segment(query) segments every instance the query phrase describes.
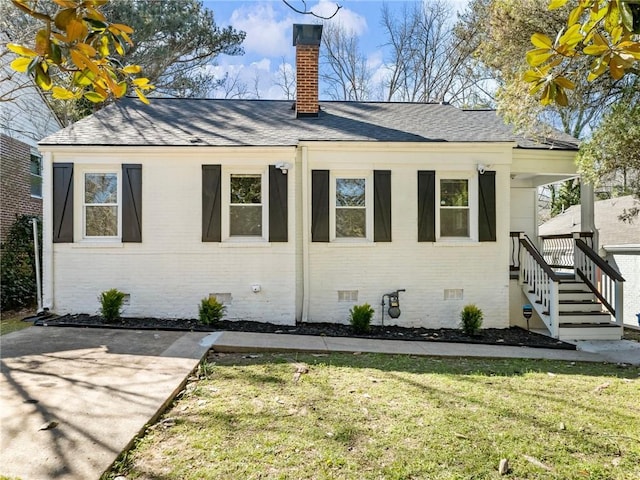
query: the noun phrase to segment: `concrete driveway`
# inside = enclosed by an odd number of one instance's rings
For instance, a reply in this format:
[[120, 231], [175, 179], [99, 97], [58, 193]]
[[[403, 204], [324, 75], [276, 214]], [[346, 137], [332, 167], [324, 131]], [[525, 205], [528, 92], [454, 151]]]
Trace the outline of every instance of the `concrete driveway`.
[[[0, 379], [0, 475], [29, 479], [98, 479], [132, 440], [163, 408], [183, 386], [209, 348], [207, 333], [199, 333], [40, 327], [22, 330], [0, 337], [1, 374]], [[44, 429], [47, 424], [56, 427]]]

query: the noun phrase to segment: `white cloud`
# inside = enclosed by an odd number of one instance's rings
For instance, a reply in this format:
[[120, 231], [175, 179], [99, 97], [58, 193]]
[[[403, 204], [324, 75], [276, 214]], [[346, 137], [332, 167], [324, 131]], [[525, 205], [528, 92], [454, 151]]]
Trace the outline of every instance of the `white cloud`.
[[[367, 21], [365, 17], [343, 6], [334, 17], [325, 21], [329, 23], [338, 23], [346, 30], [351, 32], [357, 36], [360, 36], [366, 33], [368, 29]], [[321, 0], [312, 10], [316, 13], [323, 16], [330, 16], [336, 11], [336, 2], [331, 0]]]
[[246, 37], [243, 46], [247, 54], [254, 54], [268, 56], [279, 56], [291, 54], [291, 27], [293, 20], [289, 17], [278, 19], [278, 13], [270, 2], [264, 3], [255, 2], [237, 9], [233, 12], [229, 22], [235, 29], [245, 31]]

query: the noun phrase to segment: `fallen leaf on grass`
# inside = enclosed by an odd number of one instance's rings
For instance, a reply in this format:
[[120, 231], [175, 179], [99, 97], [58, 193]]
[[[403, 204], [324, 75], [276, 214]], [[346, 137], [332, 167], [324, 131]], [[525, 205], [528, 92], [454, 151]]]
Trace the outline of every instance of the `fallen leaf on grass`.
[[509, 472], [509, 468], [508, 459], [505, 458], [500, 460], [498, 471], [500, 475], [505, 475]]
[[536, 458], [528, 455], [523, 455], [524, 458], [532, 464], [538, 467], [548, 471], [553, 471], [552, 467], [542, 462]]
[[610, 386], [611, 384], [608, 382], [606, 382], [602, 384], [597, 386], [592, 392], [593, 393], [599, 393]]
[[458, 433], [454, 433], [454, 436], [457, 438], [462, 439], [469, 440], [469, 437], [466, 436], [462, 434]]
[[302, 374], [305, 374], [309, 372], [309, 368], [305, 365], [303, 364], [300, 364], [296, 365], [296, 370], [293, 378], [294, 382], [298, 382]]

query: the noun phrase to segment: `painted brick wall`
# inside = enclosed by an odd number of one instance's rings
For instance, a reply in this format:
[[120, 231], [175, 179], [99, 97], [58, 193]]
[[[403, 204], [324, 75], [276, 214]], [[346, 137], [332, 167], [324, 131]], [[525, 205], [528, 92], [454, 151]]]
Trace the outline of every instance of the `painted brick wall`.
[[0, 133], [0, 198], [1, 202], [0, 215], [0, 240], [4, 242], [7, 234], [16, 217], [24, 214], [37, 215], [42, 215], [42, 200], [38, 198], [33, 198], [30, 193], [30, 145]]
[[[115, 166], [119, 169], [119, 163], [142, 163], [143, 219], [142, 243], [96, 243], [52, 244], [54, 273], [45, 262], [45, 284], [50, 277], [53, 285], [45, 285], [45, 300], [57, 313], [95, 313], [99, 310], [98, 294], [106, 289], [116, 288], [131, 295], [130, 305], [125, 307], [123, 314], [136, 317], [155, 316], [170, 318], [197, 318], [199, 301], [212, 293], [230, 293], [233, 301], [228, 305], [227, 319], [266, 321], [278, 324], [296, 324], [296, 262], [293, 203], [296, 193], [294, 176], [289, 174], [290, 232], [288, 243], [202, 243], [201, 164], [223, 164], [223, 174], [227, 168], [245, 165], [251, 169], [264, 169], [278, 162], [295, 163], [295, 150], [289, 149], [287, 154], [253, 153], [250, 158], [215, 154], [187, 156], [181, 153], [171, 154], [110, 155], [98, 167]], [[56, 155], [55, 161], [75, 161], [74, 176], [77, 182], [81, 177], [79, 158]], [[81, 233], [81, 212], [76, 201], [76, 239]], [[258, 284], [261, 288], [260, 293], [253, 293], [250, 286]], [[175, 155], [182, 155], [178, 162]], [[101, 162], [99, 155], [94, 161]]]
[[[95, 168], [131, 163], [143, 163], [143, 242], [138, 244], [102, 244], [78, 242], [71, 244], [49, 244], [53, 257], [45, 263], [45, 304], [58, 313], [97, 313], [99, 292], [115, 287], [131, 295], [131, 301], [124, 313], [131, 316], [196, 317], [199, 301], [211, 293], [231, 293], [228, 318], [294, 324], [302, 309], [303, 264], [302, 214], [307, 205], [302, 205], [302, 164], [297, 149], [198, 149], [185, 155], [184, 150], [118, 152], [117, 148], [88, 155], [54, 153], [55, 162], [75, 162], [78, 182], [82, 163], [95, 162]], [[475, 302], [485, 313], [485, 327], [508, 327], [509, 293], [509, 166], [511, 151], [509, 146], [489, 150], [475, 145], [456, 150], [441, 146], [377, 148], [340, 145], [326, 150], [312, 145], [308, 147], [309, 168], [365, 172], [377, 169], [392, 170], [392, 194], [393, 242], [344, 245], [309, 243], [309, 321], [347, 322], [348, 311], [355, 302], [338, 302], [338, 290], [359, 290], [358, 303], [369, 302], [376, 310], [375, 323], [380, 321], [380, 301], [383, 294], [404, 287], [407, 291], [401, 295], [401, 317], [391, 323], [436, 327], [457, 326], [462, 306]], [[230, 168], [265, 169], [280, 161], [295, 165], [289, 172], [289, 242], [268, 244], [201, 243], [201, 164], [223, 164], [223, 177]], [[417, 170], [432, 170], [466, 173], [472, 182], [477, 182], [476, 164], [490, 164], [497, 173], [497, 243], [417, 243]], [[463, 289], [463, 299], [444, 300], [444, 289]], [[81, 210], [77, 201], [75, 213], [76, 232], [81, 232]], [[261, 285], [260, 293], [250, 291], [253, 284]]]
[[[446, 243], [417, 242], [417, 170], [428, 170], [469, 172], [471, 182], [477, 182], [476, 159], [464, 154], [447, 154], [426, 152], [416, 158], [396, 152], [376, 153], [370, 152], [365, 156], [349, 155], [351, 168], [392, 169], [392, 243], [362, 244], [315, 243], [311, 245], [311, 298], [309, 320], [348, 323], [349, 309], [355, 304], [369, 303], [375, 310], [374, 323], [381, 323], [381, 295], [403, 288], [407, 291], [400, 294], [401, 317], [394, 320], [385, 313], [385, 324], [396, 324], [404, 326], [458, 327], [459, 315], [465, 304], [474, 303], [484, 311], [484, 327], [500, 328], [509, 326], [508, 310], [509, 296], [508, 260], [509, 250], [509, 177], [507, 167], [498, 165], [496, 157], [489, 157], [498, 173], [496, 179], [497, 203], [497, 242]], [[358, 302], [342, 302], [338, 300], [338, 290], [358, 290]], [[445, 300], [445, 289], [463, 289], [463, 299]], [[344, 165], [337, 162], [332, 167], [346, 173]], [[319, 168], [322, 162], [318, 159], [311, 168]]]

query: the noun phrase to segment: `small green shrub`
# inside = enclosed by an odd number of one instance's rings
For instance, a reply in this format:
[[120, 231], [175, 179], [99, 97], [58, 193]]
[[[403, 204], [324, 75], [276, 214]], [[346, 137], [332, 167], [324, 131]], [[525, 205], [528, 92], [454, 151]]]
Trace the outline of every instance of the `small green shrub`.
[[214, 297], [211, 297], [202, 299], [199, 309], [199, 319], [202, 324], [207, 325], [214, 325], [222, 319], [227, 308]]
[[462, 311], [460, 316], [461, 320], [460, 326], [464, 333], [468, 335], [476, 335], [480, 331], [483, 321], [483, 313], [476, 305], [470, 304], [464, 307]]
[[349, 321], [355, 333], [365, 333], [369, 331], [370, 327], [371, 320], [374, 313], [373, 308], [367, 303], [361, 305], [354, 305], [350, 311], [350, 317]]
[[101, 308], [100, 312], [105, 321], [111, 323], [116, 321], [120, 318], [122, 306], [125, 295], [126, 294], [114, 288], [101, 293], [99, 299], [101, 304]]

